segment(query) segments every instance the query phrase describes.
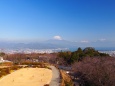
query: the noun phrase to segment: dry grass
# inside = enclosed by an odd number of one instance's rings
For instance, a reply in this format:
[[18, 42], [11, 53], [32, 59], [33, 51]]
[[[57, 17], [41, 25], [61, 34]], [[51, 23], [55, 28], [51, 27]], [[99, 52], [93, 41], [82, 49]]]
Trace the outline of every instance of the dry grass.
[[0, 66], [0, 68], [8, 68], [12, 66], [10, 66]]
[[60, 70], [61, 75], [62, 79], [61, 84], [60, 86], [73, 86], [73, 84], [72, 80], [68, 74], [66, 74], [66, 72], [62, 70]]
[[14, 64], [11, 62], [2, 62], [4, 63], [0, 63], [0, 66], [12, 66]]
[[52, 71], [48, 69], [42, 68], [24, 68], [19, 70], [18, 70], [14, 72], [13, 72], [10, 74], [6, 76], [1, 79], [0, 80], [0, 86], [44, 86], [44, 84], [49, 84], [51, 80], [52, 76]]

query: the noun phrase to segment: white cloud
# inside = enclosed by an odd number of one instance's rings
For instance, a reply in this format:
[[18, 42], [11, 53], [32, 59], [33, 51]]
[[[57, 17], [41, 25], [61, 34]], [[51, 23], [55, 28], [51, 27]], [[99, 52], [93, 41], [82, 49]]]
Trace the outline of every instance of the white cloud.
[[62, 37], [60, 36], [54, 36], [53, 38], [57, 40], [62, 40]]
[[106, 39], [102, 38], [104, 39], [99, 39], [99, 41], [106, 41]]
[[74, 41], [77, 43], [79, 41]]
[[90, 42], [86, 40], [82, 40], [84, 41], [81, 41], [81, 43], [88, 43]]

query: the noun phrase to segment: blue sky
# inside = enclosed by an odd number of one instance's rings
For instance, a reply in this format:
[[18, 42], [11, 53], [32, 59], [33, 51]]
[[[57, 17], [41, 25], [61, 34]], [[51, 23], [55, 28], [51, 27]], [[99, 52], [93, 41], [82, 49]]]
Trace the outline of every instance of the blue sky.
[[81, 42], [85, 43], [103, 41], [101, 42], [109, 43], [114, 45], [115, 41], [115, 1], [113, 0], [0, 0], [0, 40], [11, 41], [25, 41], [23, 40], [30, 41], [41, 41], [51, 39], [53, 38], [58, 39], [62, 39], [72, 41]]

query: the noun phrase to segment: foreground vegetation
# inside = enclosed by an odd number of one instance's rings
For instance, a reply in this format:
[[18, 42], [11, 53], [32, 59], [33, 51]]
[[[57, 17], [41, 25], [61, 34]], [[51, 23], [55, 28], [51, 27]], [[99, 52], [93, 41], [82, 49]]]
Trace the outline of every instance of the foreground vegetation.
[[65, 71], [61, 70], [60, 69], [61, 77], [61, 82], [60, 86], [74, 86], [74, 84], [71, 78]]
[[58, 64], [69, 66], [71, 65], [74, 78], [74, 82], [78, 82], [81, 86], [115, 86], [115, 58], [111, 57], [107, 54], [101, 53], [95, 50], [94, 48], [88, 47], [83, 50], [80, 48], [78, 48], [78, 50], [74, 52], [59, 52], [59, 54], [58, 54], [60, 58], [59, 57], [59, 62], [62, 62], [60, 63]]
[[79, 79], [80, 83], [84, 86], [115, 86], [115, 58], [105, 57], [107, 58], [103, 57], [105, 58], [97, 58], [99, 57], [95, 58], [88, 57], [84, 59], [83, 60], [83, 61], [76, 63], [74, 63], [72, 67], [76, 77]]
[[[115, 58], [111, 57], [107, 54], [98, 52], [98, 51], [91, 47], [88, 47], [84, 49], [78, 48], [77, 50], [73, 52], [67, 51], [63, 51], [56, 53], [46, 54], [48, 53], [42, 54], [35, 53], [27, 54], [23, 54], [19, 53], [15, 54], [1, 54], [4, 55], [4, 59], [5, 59], [9, 60], [13, 62], [13, 65], [28, 65], [30, 67], [47, 67], [46, 65], [52, 64], [57, 66], [62, 65], [67, 67], [68, 66], [72, 68], [73, 69], [69, 71], [72, 72], [74, 77], [74, 82], [78, 82], [80, 85], [85, 86], [115, 86], [115, 67]], [[65, 86], [72, 86], [72, 82], [71, 81], [67, 82], [68, 81], [62, 80], [63, 84], [65, 84]], [[8, 70], [10, 69], [2, 69], [5, 71], [9, 73]], [[5, 75], [5, 73], [1, 74], [4, 75]], [[65, 78], [62, 77], [63, 79], [66, 79]]]
[[70, 65], [74, 63], [74, 62], [78, 62], [83, 60], [84, 58], [89, 57], [93, 57], [91, 58], [98, 57], [109, 57], [109, 55], [107, 54], [98, 52], [98, 51], [91, 47], [88, 47], [82, 50], [81, 48], [78, 48], [76, 51], [72, 52], [69, 51], [63, 52], [62, 51], [58, 53], [58, 58], [59, 56], [58, 61], [62, 63], [58, 63], [60, 64], [65, 65]]
[[10, 66], [12, 67], [0, 68], [0, 78], [6, 75], [11, 73], [13, 71], [20, 69], [22, 67], [16, 66]]

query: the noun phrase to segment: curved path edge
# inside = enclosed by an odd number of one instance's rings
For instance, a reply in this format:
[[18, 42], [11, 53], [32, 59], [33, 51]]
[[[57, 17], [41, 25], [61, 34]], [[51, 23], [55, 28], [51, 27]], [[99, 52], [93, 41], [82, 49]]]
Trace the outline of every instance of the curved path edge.
[[50, 67], [52, 70], [52, 78], [50, 84], [50, 86], [60, 86], [60, 74], [59, 70], [55, 67], [54, 66], [50, 66]]

